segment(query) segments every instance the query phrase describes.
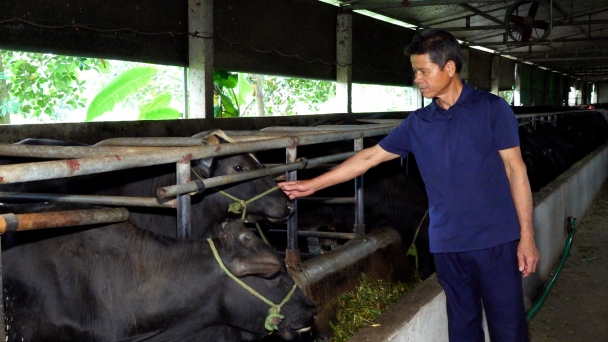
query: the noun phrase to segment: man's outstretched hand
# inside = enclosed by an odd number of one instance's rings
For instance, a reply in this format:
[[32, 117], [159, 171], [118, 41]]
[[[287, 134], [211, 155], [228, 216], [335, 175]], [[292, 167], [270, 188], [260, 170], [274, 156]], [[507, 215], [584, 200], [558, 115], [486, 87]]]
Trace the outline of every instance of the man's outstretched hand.
[[312, 182], [309, 180], [298, 180], [296, 181], [281, 182], [277, 184], [291, 200], [301, 197], [311, 196], [316, 190], [312, 185]]

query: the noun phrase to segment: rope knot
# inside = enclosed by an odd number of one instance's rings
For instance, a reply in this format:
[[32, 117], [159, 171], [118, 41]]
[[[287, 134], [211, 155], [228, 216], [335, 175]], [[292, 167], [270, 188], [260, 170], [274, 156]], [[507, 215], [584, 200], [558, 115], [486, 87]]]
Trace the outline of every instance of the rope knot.
[[229, 205], [228, 212], [234, 213], [235, 214], [239, 214], [243, 212], [243, 211], [246, 207], [246, 201], [242, 200], [238, 200]]
[[276, 305], [270, 307], [268, 311], [268, 315], [265, 321], [265, 329], [269, 331], [270, 333], [274, 331], [274, 330], [278, 330], [278, 326], [282, 321], [284, 317], [283, 315], [280, 315], [280, 306]]

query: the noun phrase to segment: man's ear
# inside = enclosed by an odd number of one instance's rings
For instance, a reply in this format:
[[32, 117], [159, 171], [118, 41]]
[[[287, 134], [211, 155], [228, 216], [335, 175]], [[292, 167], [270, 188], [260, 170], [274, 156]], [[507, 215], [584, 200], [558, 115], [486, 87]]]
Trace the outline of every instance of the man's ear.
[[452, 77], [455, 75], [456, 71], [456, 66], [454, 61], [450, 60], [448, 60], [445, 65], [444, 68], [445, 71], [447, 71], [449, 76]]

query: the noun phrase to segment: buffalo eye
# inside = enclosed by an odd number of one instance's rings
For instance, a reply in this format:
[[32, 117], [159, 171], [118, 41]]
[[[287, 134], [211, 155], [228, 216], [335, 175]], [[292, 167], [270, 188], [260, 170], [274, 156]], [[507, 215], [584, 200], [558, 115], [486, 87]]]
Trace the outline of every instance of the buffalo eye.
[[237, 172], [240, 172], [244, 170], [244, 169], [243, 165], [239, 165], [241, 164], [233, 166], [233, 170]]
[[246, 243], [252, 240], [253, 238], [252, 234], [250, 233], [244, 233], [240, 235], [240, 237], [241, 241]]

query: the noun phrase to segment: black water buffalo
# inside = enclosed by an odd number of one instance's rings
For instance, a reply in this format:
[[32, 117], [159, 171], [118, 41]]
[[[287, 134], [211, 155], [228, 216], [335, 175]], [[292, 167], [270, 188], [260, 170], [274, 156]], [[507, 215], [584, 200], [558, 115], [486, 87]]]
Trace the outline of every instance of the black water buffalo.
[[62, 235], [17, 246], [3, 251], [3, 272], [7, 333], [8, 341], [233, 341], [261, 339], [276, 325], [275, 335], [287, 340], [295, 339], [314, 324], [315, 306], [307, 299], [288, 274], [283, 261], [272, 248], [254, 235], [240, 222], [228, 223], [222, 230], [219, 226], [212, 240], [222, 262], [231, 273], [268, 300], [277, 305], [285, 301], [279, 312], [284, 318], [269, 315], [270, 306], [249, 292], [222, 270], [206, 240], [178, 240], [158, 235], [125, 222]]
[[[121, 196], [135, 196], [156, 197], [156, 189], [176, 183], [175, 164], [165, 164], [84, 176], [46, 181], [24, 183], [16, 186], [0, 186], [0, 191], [43, 192], [55, 192], [81, 194], [95, 194]], [[229, 207], [236, 201], [219, 192], [220, 190], [239, 199], [248, 200], [269, 190], [276, 187], [276, 182], [271, 176], [260, 178], [207, 190], [202, 194], [192, 196], [191, 216], [192, 238], [206, 238], [210, 236], [211, 228], [222, 222], [241, 218], [241, 214], [228, 211]], [[241, 154], [233, 156], [210, 158], [192, 161], [192, 181], [200, 177], [204, 178], [234, 174], [263, 167], [252, 154]], [[288, 198], [279, 190], [273, 191], [255, 201], [248, 203], [246, 208], [247, 220], [252, 221], [264, 220], [274, 223], [284, 222], [293, 211], [288, 204]], [[130, 220], [138, 226], [150, 229], [156, 233], [175, 238], [177, 228], [176, 213], [174, 209], [137, 207], [130, 209]], [[200, 137], [205, 144], [213, 145], [223, 143], [228, 143], [230, 139], [220, 130], [196, 134]], [[62, 142], [45, 139], [27, 139], [23, 144], [38, 145], [66, 145]]]
[[556, 123], [537, 122], [533, 125], [531, 121], [519, 128], [519, 134], [523, 159], [526, 164], [532, 190], [536, 192], [569, 168], [577, 161], [593, 151], [608, 139], [608, 121], [598, 112], [583, 112], [578, 113], [559, 115]]

